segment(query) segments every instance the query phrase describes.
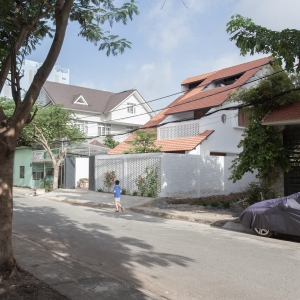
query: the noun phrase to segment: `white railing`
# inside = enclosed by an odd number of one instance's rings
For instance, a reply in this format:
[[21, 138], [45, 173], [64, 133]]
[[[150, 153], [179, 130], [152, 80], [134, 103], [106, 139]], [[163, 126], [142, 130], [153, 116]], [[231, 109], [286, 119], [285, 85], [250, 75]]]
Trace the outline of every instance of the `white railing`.
[[[48, 152], [43, 150], [34, 150], [32, 156], [32, 162], [40, 162], [51, 161], [51, 158]], [[55, 157], [58, 158], [60, 154], [60, 149], [55, 149], [57, 150], [53, 150], [54, 154]]]

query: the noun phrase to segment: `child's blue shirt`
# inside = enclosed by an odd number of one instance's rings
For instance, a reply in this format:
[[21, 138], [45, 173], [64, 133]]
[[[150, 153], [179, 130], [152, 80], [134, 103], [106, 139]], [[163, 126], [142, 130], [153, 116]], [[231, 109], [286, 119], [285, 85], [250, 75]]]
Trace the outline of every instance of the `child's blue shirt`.
[[119, 185], [115, 185], [117, 186], [114, 186], [114, 192], [115, 190], [114, 197], [115, 198], [120, 198], [121, 196], [121, 187]]

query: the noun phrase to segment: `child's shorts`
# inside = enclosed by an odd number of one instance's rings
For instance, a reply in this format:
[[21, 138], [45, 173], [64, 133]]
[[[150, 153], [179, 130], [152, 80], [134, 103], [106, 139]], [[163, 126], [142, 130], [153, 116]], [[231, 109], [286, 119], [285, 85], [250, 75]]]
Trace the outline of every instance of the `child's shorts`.
[[120, 202], [120, 197], [118, 198], [114, 198], [115, 200], [115, 202]]

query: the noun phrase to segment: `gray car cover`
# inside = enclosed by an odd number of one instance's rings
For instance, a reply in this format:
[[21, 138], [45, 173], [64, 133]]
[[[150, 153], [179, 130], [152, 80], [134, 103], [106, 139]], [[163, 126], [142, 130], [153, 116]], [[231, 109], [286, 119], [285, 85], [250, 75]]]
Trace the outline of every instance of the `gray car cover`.
[[239, 218], [242, 225], [247, 228], [255, 228], [266, 229], [280, 233], [300, 236], [300, 192], [299, 192], [286, 197], [272, 199], [259, 202], [252, 205], [247, 208], [240, 214]]

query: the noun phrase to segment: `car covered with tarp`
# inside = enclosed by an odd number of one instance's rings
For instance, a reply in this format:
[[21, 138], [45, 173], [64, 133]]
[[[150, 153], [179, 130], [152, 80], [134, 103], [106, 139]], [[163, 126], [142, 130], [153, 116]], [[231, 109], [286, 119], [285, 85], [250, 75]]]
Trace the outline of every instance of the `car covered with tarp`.
[[284, 197], [261, 201], [254, 204], [246, 208], [239, 216], [240, 222], [243, 226], [247, 228], [251, 228], [259, 235], [268, 237], [273, 235], [274, 233], [278, 233], [291, 235], [300, 236], [300, 192]]

